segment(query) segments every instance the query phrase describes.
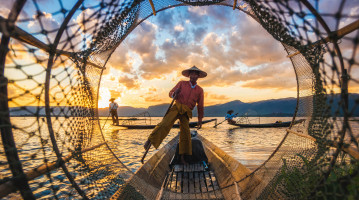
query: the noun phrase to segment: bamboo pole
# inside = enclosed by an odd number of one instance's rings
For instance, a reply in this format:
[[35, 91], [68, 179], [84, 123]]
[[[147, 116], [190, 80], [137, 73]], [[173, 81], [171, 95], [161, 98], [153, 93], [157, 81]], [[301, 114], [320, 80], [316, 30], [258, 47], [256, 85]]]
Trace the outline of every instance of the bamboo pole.
[[233, 6], [233, 10], [235, 10], [237, 4], [237, 0], [234, 0]]
[[149, 2], [153, 11], [153, 15], [156, 16], [156, 13], [154, 5], [152, 1], [153, 0], [149, 0]]
[[[356, 21], [338, 30], [333, 32], [327, 37], [325, 39], [319, 40], [316, 42], [311, 45], [313, 46], [317, 44], [323, 44], [329, 42], [335, 42], [343, 37], [348, 34], [359, 28], [359, 20]], [[300, 51], [298, 51], [294, 53], [286, 56], [288, 57], [289, 58], [290, 58], [296, 55], [300, 54]]]
[[[64, 157], [60, 160], [54, 161], [53, 162], [44, 164], [25, 173], [26, 177], [28, 181], [32, 180], [42, 175], [55, 169], [60, 167], [61, 162], [65, 163], [69, 161], [73, 158], [74, 154], [70, 153], [68, 156]], [[2, 198], [6, 196], [11, 193], [16, 192], [17, 189], [13, 180], [10, 180], [0, 185], [0, 198]], [[84, 153], [90, 151], [99, 147], [107, 143], [105, 142], [82, 150], [81, 153]]]
[[[11, 37], [12, 37], [24, 43], [34, 46], [47, 52], [50, 52], [50, 47], [44, 43], [33, 36], [22, 29], [16, 26], [15, 26], [13, 31], [12, 32]], [[6, 19], [0, 16], [0, 32], [6, 34], [7, 32], [6, 23]], [[57, 49], [56, 50], [55, 49], [57, 55], [58, 54], [63, 55], [68, 57], [72, 57], [74, 53]], [[87, 60], [88, 61], [86, 61], [81, 58], [75, 58], [78, 59], [83, 63], [85, 63], [100, 69], [105, 69], [105, 67], [102, 67], [98, 65]]]
[[[348, 147], [344, 147], [342, 146], [341, 148], [342, 150], [350, 155], [357, 160], [359, 160], [359, 151], [354, 148], [350, 146]], [[311, 136], [302, 134], [292, 130], [289, 129], [285, 130], [290, 133], [294, 134], [298, 136], [307, 138], [315, 142], [316, 142], [316, 139]], [[338, 148], [339, 147], [338, 143], [334, 141], [332, 145], [329, 145], [336, 148]]]

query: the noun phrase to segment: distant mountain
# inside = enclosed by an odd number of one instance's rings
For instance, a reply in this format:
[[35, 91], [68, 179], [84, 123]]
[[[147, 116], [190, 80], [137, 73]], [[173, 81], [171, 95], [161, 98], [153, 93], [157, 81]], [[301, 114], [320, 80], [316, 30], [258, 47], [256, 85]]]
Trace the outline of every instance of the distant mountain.
[[[292, 116], [295, 110], [296, 104], [296, 98], [288, 98], [284, 99], [266, 100], [257, 102], [249, 103], [245, 103], [238, 100], [229, 102], [224, 104], [209, 106], [205, 108], [205, 116], [210, 117], [225, 116], [228, 110], [232, 110], [236, 113], [239, 113], [239, 116], [246, 113], [250, 116], [262, 116], [266, 115], [270, 116], [273, 115], [277, 115], [277, 113], [281, 113], [282, 116]], [[194, 111], [194, 116], [197, 116], [197, 110]]]
[[[239, 113], [239, 115], [246, 113], [250, 116], [275, 116], [279, 117], [292, 116], [295, 111], [297, 102], [297, 98], [285, 98], [281, 99], [274, 99], [248, 103], [237, 100], [221, 104], [205, 107], [205, 117], [218, 117], [225, 116], [228, 110], [234, 110], [234, 113]], [[170, 104], [161, 104], [159, 105], [151, 106], [147, 108], [136, 108], [128, 106], [120, 106], [118, 110], [119, 116], [124, 116], [126, 117], [135, 115], [146, 111], [149, 112], [150, 116], [157, 117], [163, 117]], [[58, 116], [91, 116], [92, 114], [90, 109], [83, 108], [76, 106], [72, 107], [52, 107], [52, 113]], [[25, 106], [27, 107], [20, 107], [10, 108], [11, 116], [32, 116], [36, 115], [45, 116], [45, 107]], [[352, 116], [359, 116], [359, 106], [355, 106], [359, 99], [359, 94], [349, 94], [349, 110]], [[334, 113], [338, 111], [340, 97], [340, 93], [339, 95], [328, 96], [327, 102], [333, 101], [332, 102], [331, 112]], [[108, 116], [109, 114], [108, 108], [100, 108], [98, 111], [100, 116]], [[197, 110], [196, 107], [193, 111], [193, 116], [197, 116]], [[301, 99], [310, 101], [311, 97], [304, 97]], [[306, 104], [301, 104], [298, 106], [306, 106]], [[340, 108], [339, 110], [340, 115], [341, 113]]]
[[[210, 106], [205, 107], [205, 117], [218, 117], [225, 116], [228, 110], [234, 110], [234, 113], [238, 113], [241, 115], [246, 113], [250, 116], [283, 117], [288, 117], [293, 116], [296, 108], [297, 100], [296, 98], [284, 98], [280, 99], [276, 99], [266, 100], [255, 102], [249, 103], [245, 103], [239, 100], [232, 101], [227, 103]], [[155, 106], [150, 106], [147, 111], [153, 116], [162, 117], [165, 113], [169, 105], [170, 104], [163, 104]], [[349, 110], [353, 116], [359, 116], [359, 106], [354, 106], [356, 101], [359, 101], [359, 94], [349, 94]], [[338, 109], [339, 102], [340, 98], [340, 93], [327, 99], [328, 103], [333, 100], [333, 103], [331, 109], [332, 113], [335, 113]], [[306, 101], [310, 101], [311, 97], [304, 97], [300, 100]], [[193, 111], [193, 116], [197, 116], [197, 110], [195, 107]], [[299, 104], [300, 107], [306, 104]], [[302, 113], [298, 113], [299, 115]]]

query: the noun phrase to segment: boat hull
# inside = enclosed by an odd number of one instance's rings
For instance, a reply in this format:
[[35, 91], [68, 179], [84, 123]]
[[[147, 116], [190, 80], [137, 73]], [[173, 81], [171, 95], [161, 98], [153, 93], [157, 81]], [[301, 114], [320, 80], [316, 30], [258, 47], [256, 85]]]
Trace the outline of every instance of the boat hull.
[[[113, 125], [116, 126], [123, 127], [129, 129], [154, 129], [156, 125]], [[198, 122], [190, 122], [189, 125], [190, 128], [194, 128], [194, 127], [198, 126]], [[208, 123], [217, 120], [215, 119], [209, 119], [211, 120], [206, 120], [202, 121], [202, 124]], [[179, 124], [174, 124], [172, 128], [179, 128]]]
[[[167, 192], [161, 189], [166, 181], [166, 177], [171, 171], [169, 165], [175, 153], [178, 140], [178, 136], [177, 136], [162, 148], [155, 154], [142, 166], [138, 170], [120, 190], [116, 192], [112, 199], [129, 199], [133, 198], [133, 195], [142, 196], [146, 199], [159, 199], [160, 195]], [[197, 137], [201, 140], [208, 159], [210, 170], [214, 172], [218, 182], [219, 188], [221, 188], [217, 191], [223, 193], [223, 199], [233, 199], [234, 195], [238, 200], [242, 194], [245, 199], [250, 197], [246, 196], [253, 191], [256, 185], [260, 184], [261, 180], [252, 174], [250, 170], [209, 141], [199, 135]], [[189, 194], [180, 193], [176, 193], [176, 199], [186, 199]], [[251, 178], [245, 179], [250, 176]]]
[[[271, 128], [284, 127], [288, 127], [290, 126], [292, 122], [290, 121], [286, 122], [276, 123], [258, 124], [232, 124], [230, 125], [238, 126], [242, 128]], [[296, 124], [303, 122], [305, 120], [297, 120], [293, 123]]]

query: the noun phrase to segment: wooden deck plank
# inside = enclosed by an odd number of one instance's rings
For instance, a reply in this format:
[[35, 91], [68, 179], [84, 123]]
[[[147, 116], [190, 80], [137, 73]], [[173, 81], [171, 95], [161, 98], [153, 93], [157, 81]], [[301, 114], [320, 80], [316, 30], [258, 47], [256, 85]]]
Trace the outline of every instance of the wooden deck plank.
[[205, 199], [209, 199], [208, 192], [204, 177], [203, 172], [200, 172], [199, 175], [200, 187], [201, 185], [200, 189], [201, 187], [202, 198]]
[[174, 165], [172, 171], [168, 173], [167, 183], [165, 185], [165, 191], [163, 192], [162, 199], [225, 199], [219, 187], [217, 180], [213, 171], [206, 171], [202, 163], [195, 163], [197, 164], [183, 165]]
[[176, 190], [177, 194], [176, 195], [176, 199], [183, 199], [182, 190], [182, 178], [183, 174], [182, 169], [181, 171], [177, 173], [177, 186]]
[[181, 193], [182, 191], [182, 184], [181, 186], [182, 182], [182, 178], [183, 172], [178, 172], [177, 175], [177, 180], [176, 191], [177, 193]]
[[188, 193], [188, 172], [184, 172], [183, 175], [183, 180], [182, 178], [183, 184], [182, 183], [183, 186], [183, 193]]
[[215, 193], [214, 192], [213, 184], [210, 178], [209, 173], [210, 172], [206, 171], [204, 173], [205, 178], [208, 191], [209, 198], [211, 199], [215, 199], [216, 197]]
[[175, 172], [179, 172], [180, 170], [180, 165], [174, 165], [174, 170]]
[[172, 176], [171, 183], [171, 187], [170, 191], [171, 191], [169, 195], [170, 200], [171, 199], [175, 199], [176, 198], [176, 194], [173, 192], [176, 192], [177, 182], [177, 172], [174, 172]]
[[202, 163], [200, 164], [199, 165], [199, 169], [197, 170], [201, 171], [204, 171], [204, 167]]
[[222, 193], [219, 187], [217, 180], [213, 171], [211, 171], [209, 172], [213, 185], [213, 186], [215, 193], [216, 197], [220, 199], [223, 198], [224, 198]]
[[195, 185], [194, 181], [195, 183], [194, 176], [194, 172], [190, 172], [188, 177], [189, 181], [189, 191], [187, 192], [191, 193], [195, 193], [195, 189], [194, 186], [195, 188], [194, 183]]
[[208, 192], [209, 191], [213, 191], [213, 185], [209, 175], [208, 171], [205, 171], [204, 174], [204, 178], [206, 182]]
[[194, 178], [195, 180], [194, 185], [195, 193], [200, 193], [201, 192], [200, 187], [199, 176], [199, 172], [195, 172], [194, 174]]
[[171, 186], [170, 190], [173, 192], [177, 191], [176, 190], [176, 186], [177, 182], [176, 184], [177, 178], [177, 172], [174, 172], [172, 176], [171, 182]]
[[179, 171], [182, 172], [183, 172], [183, 167], [185, 167], [181, 164], [180, 166], [179, 164]]
[[173, 176], [173, 171], [172, 171], [168, 174], [169, 178], [168, 176], [167, 181], [165, 188], [166, 190], [170, 190], [171, 189], [171, 185]]

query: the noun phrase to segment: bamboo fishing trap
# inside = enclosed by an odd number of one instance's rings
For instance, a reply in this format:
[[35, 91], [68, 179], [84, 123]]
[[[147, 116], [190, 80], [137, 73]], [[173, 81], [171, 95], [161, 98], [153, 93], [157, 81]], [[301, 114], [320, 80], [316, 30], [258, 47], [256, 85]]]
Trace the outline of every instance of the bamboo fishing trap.
[[[111, 55], [127, 36], [140, 24], [151, 16], [166, 9], [181, 6], [227, 6], [244, 13], [255, 20], [283, 46], [293, 64], [297, 85], [297, 104], [293, 120], [299, 117], [306, 119], [305, 126], [289, 128], [279, 145], [268, 159], [248, 176], [239, 178], [227, 187], [246, 182], [246, 188], [241, 188], [241, 198], [246, 199], [277, 199], [340, 198], [355, 199], [359, 197], [359, 167], [358, 130], [352, 127], [358, 126], [359, 94], [352, 94], [359, 91], [359, 59], [358, 55], [359, 31], [359, 3], [354, 0], [344, 0], [337, 2], [338, 7], [333, 7], [329, 13], [322, 13], [319, 1], [296, 0], [291, 1], [257, 0], [238, 1], [228, 0], [107, 0], [95, 1], [81, 0], [71, 3], [62, 0], [54, 1], [52, 7], [42, 7], [39, 0], [16, 0], [2, 3], [11, 5], [1, 10], [4, 14], [0, 18], [0, 96], [1, 147], [0, 160], [0, 198], [21, 197], [25, 199], [43, 198], [64, 199], [108, 199], [121, 189], [132, 173], [113, 152], [111, 146], [105, 140], [98, 119], [98, 101], [101, 76]], [[143, 190], [134, 184], [132, 192], [135, 198], [155, 198], [160, 188], [153, 185]], [[13, 125], [11, 118], [19, 114], [32, 116], [26, 125]], [[39, 144], [35, 151], [30, 149], [34, 143]], [[58, 23], [52, 23], [50, 16]], [[259, 183], [253, 179], [261, 179]]]

